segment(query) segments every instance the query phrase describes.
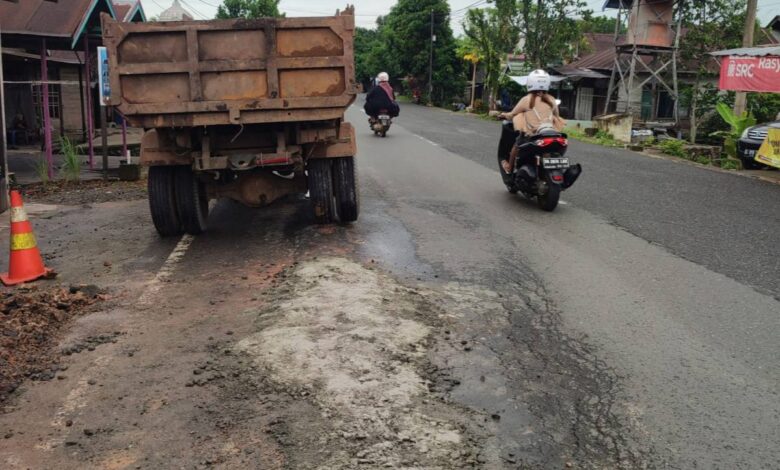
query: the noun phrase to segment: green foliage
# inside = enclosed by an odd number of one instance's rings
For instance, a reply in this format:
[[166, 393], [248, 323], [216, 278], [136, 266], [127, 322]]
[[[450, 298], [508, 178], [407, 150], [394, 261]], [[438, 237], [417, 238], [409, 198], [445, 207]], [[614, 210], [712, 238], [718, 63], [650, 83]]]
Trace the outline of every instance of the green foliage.
[[731, 159], [720, 160], [720, 167], [721, 169], [730, 170], [737, 170], [741, 169], [741, 163], [739, 160]]
[[468, 11], [464, 23], [464, 30], [468, 40], [466, 45], [477, 52], [473, 53], [479, 58], [485, 70], [485, 85], [491, 98], [497, 96], [502, 58], [513, 49], [519, 38], [519, 29], [512, 19], [516, 17], [515, 2], [501, 2], [504, 6], [503, 12], [497, 8], [483, 9], [472, 9]]
[[76, 149], [75, 145], [66, 137], [61, 137], [60, 142], [61, 152], [63, 156], [63, 164], [61, 171], [66, 181], [79, 181], [81, 174], [82, 160]]
[[[577, 21], [579, 29], [582, 33], [609, 33], [611, 34], [615, 32], [617, 19], [615, 18], [604, 16], [595, 16], [592, 11], [589, 10], [582, 13], [582, 18]], [[620, 32], [625, 33], [627, 29], [625, 24], [620, 24]]]
[[750, 112], [756, 119], [759, 123], [775, 121], [780, 110], [780, 94], [774, 93], [748, 93], [748, 108]]
[[603, 130], [598, 130], [592, 138], [577, 128], [567, 128], [565, 131], [568, 137], [574, 139], [590, 143], [608, 147], [621, 147], [625, 144], [615, 140], [613, 135]]
[[49, 182], [48, 164], [45, 158], [41, 157], [40, 159], [35, 162], [34, 167], [36, 174], [38, 178], [45, 187]]
[[449, 24], [450, 5], [444, 0], [399, 0], [385, 17], [378, 19], [378, 38], [372, 42], [364, 60], [364, 73], [371, 69], [370, 75], [382, 70], [389, 73], [391, 77], [412, 79], [424, 91], [428, 91], [428, 71], [430, 55], [431, 33], [431, 13], [433, 10], [433, 32], [436, 37], [433, 49], [433, 87], [432, 100], [436, 105], [449, 104], [452, 98], [463, 91], [466, 83], [464, 61], [457, 55], [457, 45]]
[[730, 106], [722, 102], [717, 104], [716, 109], [721, 118], [730, 126], [730, 131], [721, 131], [713, 134], [724, 138], [724, 149], [726, 154], [731, 158], [737, 158], [737, 142], [746, 129], [756, 124], [756, 120], [753, 116], [746, 112], [739, 116], [734, 113]]
[[549, 0], [544, 2], [537, 0], [518, 0], [520, 36], [524, 39], [524, 51], [528, 60], [534, 67], [539, 68], [559, 64], [572, 55], [572, 45], [579, 41], [581, 37], [580, 25], [575, 18], [579, 16], [585, 12], [587, 3], [582, 0]]
[[692, 86], [682, 90], [681, 104], [688, 107], [691, 120], [691, 141], [703, 141], [712, 132], [699, 132], [698, 125], [712, 110], [716, 102], [722, 100], [722, 94], [712, 84], [704, 84], [706, 77], [717, 76], [718, 67], [709, 53], [718, 50], [740, 47], [742, 41], [744, 22], [744, 0], [715, 0], [707, 1], [679, 2], [686, 33], [681, 39], [680, 48], [680, 56], [683, 68], [694, 73]]
[[379, 30], [357, 27], [355, 31], [354, 48], [355, 59], [356, 77], [359, 82], [366, 82], [377, 75], [384, 70], [384, 65], [380, 59], [385, 53], [382, 39]]
[[657, 146], [662, 152], [668, 155], [674, 156], [682, 158], [688, 158], [688, 154], [685, 148], [685, 142], [681, 140], [675, 139], [666, 139], [659, 142]]
[[474, 107], [473, 112], [480, 114], [484, 114], [488, 113], [489, 109], [489, 107], [487, 103], [480, 99], [476, 99], [474, 102]]
[[279, 10], [278, 6], [281, 0], [223, 0], [222, 4], [218, 8], [216, 18], [220, 19], [239, 18], [283, 17], [284, 16]]

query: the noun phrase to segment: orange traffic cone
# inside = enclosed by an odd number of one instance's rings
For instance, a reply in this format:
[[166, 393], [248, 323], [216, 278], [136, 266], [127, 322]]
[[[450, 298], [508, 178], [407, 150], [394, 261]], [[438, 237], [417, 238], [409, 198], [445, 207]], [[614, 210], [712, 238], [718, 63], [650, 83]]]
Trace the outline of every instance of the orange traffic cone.
[[9, 286], [31, 281], [52, 275], [53, 271], [45, 267], [38, 248], [31, 224], [23, 207], [22, 197], [17, 190], [10, 191], [11, 207], [10, 251], [9, 264], [9, 273], [0, 274], [0, 279], [5, 285]]

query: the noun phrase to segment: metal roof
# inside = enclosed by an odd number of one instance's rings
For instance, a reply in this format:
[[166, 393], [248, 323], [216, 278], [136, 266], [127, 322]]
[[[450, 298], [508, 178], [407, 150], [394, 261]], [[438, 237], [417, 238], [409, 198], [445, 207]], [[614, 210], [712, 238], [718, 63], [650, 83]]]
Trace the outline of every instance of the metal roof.
[[116, 19], [119, 21], [128, 22], [132, 22], [135, 17], [140, 15], [140, 21], [146, 21], [145, 13], [139, 0], [112, 0], [113, 5], [116, 15]]
[[54, 2], [43, 0], [25, 0], [20, 2], [0, 1], [0, 26], [4, 35], [18, 35], [68, 39], [72, 48], [82, 35], [92, 15], [96, 10], [109, 12], [112, 16], [116, 17], [111, 0], [61, 0]]
[[773, 44], [772, 45], [751, 47], [738, 48], [712, 52], [711, 55], [716, 56], [748, 56], [752, 57], [763, 56], [780, 56], [780, 46]]

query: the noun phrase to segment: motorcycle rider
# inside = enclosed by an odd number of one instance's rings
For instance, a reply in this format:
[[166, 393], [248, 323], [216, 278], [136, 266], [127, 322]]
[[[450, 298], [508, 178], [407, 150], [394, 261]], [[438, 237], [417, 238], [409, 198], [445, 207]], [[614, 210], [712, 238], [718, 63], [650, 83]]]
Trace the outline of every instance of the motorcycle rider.
[[396, 117], [399, 115], [400, 108], [396, 101], [395, 93], [389, 82], [390, 76], [385, 72], [380, 72], [377, 77], [378, 84], [369, 91], [366, 97], [366, 101], [364, 107], [365, 112], [371, 119], [375, 119], [379, 115], [381, 110], [387, 110], [389, 116]]
[[519, 146], [524, 143], [526, 137], [534, 136], [544, 129], [554, 129], [560, 132], [565, 128], [565, 122], [560, 116], [558, 106], [554, 97], [548, 93], [551, 85], [551, 77], [546, 71], [539, 69], [531, 72], [527, 78], [527, 84], [528, 94], [519, 101], [512, 111], [499, 115], [500, 118], [513, 121], [514, 128], [519, 134], [507, 160], [502, 160], [501, 165], [506, 173], [511, 173], [515, 166], [515, 161], [519, 152]]

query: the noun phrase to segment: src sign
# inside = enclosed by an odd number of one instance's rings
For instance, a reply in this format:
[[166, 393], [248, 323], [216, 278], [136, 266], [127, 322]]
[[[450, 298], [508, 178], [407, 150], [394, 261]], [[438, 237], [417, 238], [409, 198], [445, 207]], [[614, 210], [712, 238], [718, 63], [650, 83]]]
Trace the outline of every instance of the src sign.
[[780, 93], [780, 57], [776, 56], [752, 57], [730, 56], [721, 63], [719, 89], [724, 90], [766, 92]]

